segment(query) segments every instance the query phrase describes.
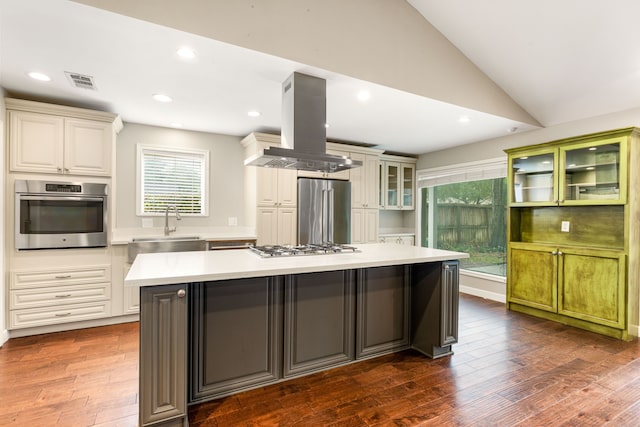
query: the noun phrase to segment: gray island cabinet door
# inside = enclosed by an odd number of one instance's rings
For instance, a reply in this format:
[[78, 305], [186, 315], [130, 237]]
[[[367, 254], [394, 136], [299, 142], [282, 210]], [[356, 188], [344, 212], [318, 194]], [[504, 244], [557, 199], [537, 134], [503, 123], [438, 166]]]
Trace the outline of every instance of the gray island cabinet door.
[[140, 396], [139, 421], [141, 426], [184, 427], [188, 426], [187, 410], [187, 298], [188, 284], [145, 287], [141, 288], [140, 339]]
[[247, 389], [272, 383], [280, 379], [282, 334], [282, 317], [281, 310], [282, 280], [280, 276], [228, 280], [216, 282], [207, 282], [195, 285], [191, 297], [191, 310], [192, 314], [191, 337], [192, 343], [191, 368], [190, 403], [206, 401]]
[[430, 357], [435, 358], [453, 354], [451, 345], [457, 342], [458, 332], [459, 276], [459, 261], [447, 261], [440, 263], [418, 264], [412, 266], [411, 323], [411, 347], [425, 354]]
[[410, 267], [403, 265], [358, 269], [357, 291], [356, 359], [370, 357], [409, 347], [409, 319]]
[[355, 289], [355, 272], [350, 270], [291, 275], [285, 277], [284, 344], [284, 377], [292, 377], [354, 361]]

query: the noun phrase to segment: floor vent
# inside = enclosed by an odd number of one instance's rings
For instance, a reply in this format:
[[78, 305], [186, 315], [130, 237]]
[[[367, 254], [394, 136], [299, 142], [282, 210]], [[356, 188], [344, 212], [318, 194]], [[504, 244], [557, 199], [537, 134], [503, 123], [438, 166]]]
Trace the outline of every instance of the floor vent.
[[92, 76], [83, 75], [78, 73], [69, 72], [65, 72], [67, 77], [73, 86], [80, 88], [92, 90], [97, 90], [95, 83]]

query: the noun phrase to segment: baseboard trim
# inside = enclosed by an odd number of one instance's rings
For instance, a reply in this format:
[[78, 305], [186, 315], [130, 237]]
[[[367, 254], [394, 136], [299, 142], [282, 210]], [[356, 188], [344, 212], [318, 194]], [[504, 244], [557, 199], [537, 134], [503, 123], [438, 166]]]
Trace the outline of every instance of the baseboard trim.
[[0, 348], [2, 347], [4, 343], [8, 341], [10, 337], [9, 335], [9, 331], [5, 329], [6, 330], [4, 330], [0, 332]]
[[460, 292], [471, 295], [476, 296], [498, 302], [502, 303], [506, 303], [506, 295], [494, 292], [484, 290], [472, 287], [461, 285], [460, 288]]

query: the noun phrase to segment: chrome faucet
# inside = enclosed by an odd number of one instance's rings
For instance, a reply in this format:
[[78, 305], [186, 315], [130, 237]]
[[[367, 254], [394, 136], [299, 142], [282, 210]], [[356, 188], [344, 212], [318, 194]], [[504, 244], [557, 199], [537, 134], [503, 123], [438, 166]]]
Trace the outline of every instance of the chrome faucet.
[[168, 224], [168, 215], [170, 210], [171, 210], [175, 211], [176, 219], [177, 220], [181, 220], [181, 216], [176, 206], [174, 205], [167, 205], [166, 209], [165, 210], [165, 218], [164, 235], [168, 237], [170, 233], [176, 231], [177, 226], [172, 227], [170, 228]]

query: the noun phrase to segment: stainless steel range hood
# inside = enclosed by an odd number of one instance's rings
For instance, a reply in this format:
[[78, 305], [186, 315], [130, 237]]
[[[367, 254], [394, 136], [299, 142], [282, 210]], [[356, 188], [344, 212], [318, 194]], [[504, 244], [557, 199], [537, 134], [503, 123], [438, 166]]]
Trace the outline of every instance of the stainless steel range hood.
[[326, 80], [299, 73], [294, 73], [283, 83], [281, 147], [270, 147], [245, 160], [245, 165], [310, 171], [335, 172], [362, 166], [362, 162], [351, 159], [347, 157], [326, 154]]

